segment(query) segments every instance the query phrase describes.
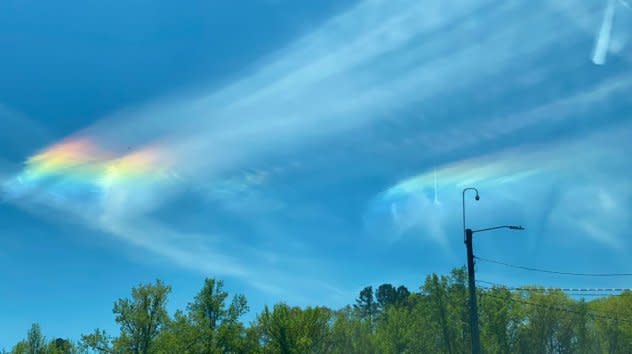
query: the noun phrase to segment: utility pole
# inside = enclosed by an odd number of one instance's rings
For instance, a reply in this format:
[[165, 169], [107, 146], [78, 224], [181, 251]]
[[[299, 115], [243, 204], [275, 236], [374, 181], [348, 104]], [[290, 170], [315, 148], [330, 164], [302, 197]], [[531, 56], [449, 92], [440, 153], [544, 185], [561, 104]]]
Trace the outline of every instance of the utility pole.
[[475, 192], [475, 200], [478, 201], [480, 200], [479, 192], [476, 188], [470, 187], [462, 190], [462, 209], [464, 237], [464, 241], [466, 245], [467, 253], [467, 264], [468, 278], [470, 322], [472, 354], [481, 354], [480, 336], [477, 299], [475, 277], [473, 245], [473, 234], [476, 233], [501, 229], [520, 230], [524, 230], [523, 226], [505, 225], [476, 230], [466, 228], [465, 207], [465, 195], [467, 191], [471, 191]]
[[471, 332], [472, 354], [481, 354], [480, 338], [477, 301], [474, 264], [473, 245], [473, 231], [469, 228], [465, 230], [465, 242], [467, 250], [467, 266], [468, 276], [470, 312], [470, 324]]
[[464, 241], [466, 245], [467, 253], [467, 262], [469, 297], [470, 325], [472, 354], [481, 354], [480, 340], [480, 336], [478, 324], [478, 313], [476, 293], [475, 282], [474, 257], [473, 252], [473, 231], [466, 227], [465, 200], [465, 196], [466, 192], [471, 191], [475, 192], [475, 200], [480, 201], [479, 191], [475, 188], [469, 187], [462, 190], [462, 211], [463, 223]]

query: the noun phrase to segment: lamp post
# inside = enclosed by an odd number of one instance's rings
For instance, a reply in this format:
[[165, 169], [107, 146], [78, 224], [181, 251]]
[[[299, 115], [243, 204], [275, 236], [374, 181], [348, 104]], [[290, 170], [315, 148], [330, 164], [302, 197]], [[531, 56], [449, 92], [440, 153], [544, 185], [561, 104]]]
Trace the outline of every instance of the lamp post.
[[478, 323], [478, 315], [475, 280], [474, 260], [473, 247], [473, 234], [488, 231], [496, 230], [505, 228], [512, 230], [524, 230], [523, 226], [505, 225], [492, 227], [476, 230], [466, 228], [465, 219], [465, 193], [469, 190], [476, 191], [475, 200], [481, 200], [477, 188], [465, 188], [462, 193], [462, 204], [464, 236], [467, 252], [467, 260], [468, 282], [469, 293], [470, 313], [470, 322], [471, 334], [472, 354], [481, 354], [480, 335]]
[[473, 191], [476, 193], [475, 198], [476, 201], [479, 201], [480, 199], [479, 193], [477, 189], [472, 187], [469, 187], [462, 190], [462, 217], [463, 223], [464, 241], [465, 243], [466, 237], [465, 232], [466, 228], [465, 207], [465, 193], [468, 191]]

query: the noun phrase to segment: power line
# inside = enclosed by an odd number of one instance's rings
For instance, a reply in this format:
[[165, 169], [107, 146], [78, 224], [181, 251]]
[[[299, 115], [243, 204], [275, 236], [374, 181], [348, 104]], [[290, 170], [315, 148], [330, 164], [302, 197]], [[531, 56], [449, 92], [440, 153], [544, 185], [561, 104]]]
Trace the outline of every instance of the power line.
[[552, 310], [560, 311], [580, 315], [586, 315], [598, 319], [628, 322], [632, 323], [632, 320], [626, 318], [612, 317], [606, 315], [598, 314], [603, 312], [597, 312], [593, 310], [589, 311], [583, 312], [578, 311], [567, 308], [536, 303], [529, 301], [520, 299], [516, 299], [512, 297], [509, 298], [498, 296], [488, 293], [483, 292], [482, 295], [503, 300], [508, 300], [514, 302], [545, 308]]
[[565, 272], [548, 270], [529, 267], [519, 265], [515, 265], [507, 263], [489, 259], [476, 256], [474, 257], [481, 261], [496, 264], [518, 269], [554, 274], [565, 275], [579, 276], [598, 277], [605, 277], [628, 276], [632, 276], [632, 273], [585, 273]]
[[[512, 290], [512, 288], [505, 286], [505, 285], [493, 283], [485, 281], [481, 281], [490, 284], [494, 284], [495, 287], [498, 287], [503, 288], [508, 290]], [[602, 314], [614, 316], [615, 318], [619, 317], [615, 314], [611, 313], [602, 311], [594, 311], [593, 309], [593, 312], [601, 313]], [[545, 290], [542, 288], [515, 288], [513, 289], [517, 289], [540, 290]], [[549, 288], [549, 290], [561, 290], [564, 288]], [[590, 289], [584, 288], [585, 291], [595, 291], [595, 289]], [[484, 293], [484, 292], [480, 294], [489, 295], [491, 294], [489, 293]], [[536, 305], [548, 306], [549, 305], [537, 304]], [[602, 289], [600, 290], [604, 290], [606, 289]], [[514, 299], [513, 296], [512, 299]], [[573, 289], [576, 290], [578, 289]]]
[[[617, 294], [608, 293], [586, 292], [565, 292], [566, 295], [570, 296], [591, 297], [603, 297], [616, 296]], [[483, 289], [490, 290], [494, 289], [494, 287], [486, 286], [479, 286], [479, 288]], [[509, 290], [516, 291], [517, 288], [512, 288], [508, 287], [507, 289]], [[524, 288], [518, 288], [518, 290], [524, 290]]]
[[553, 287], [549, 288], [545, 287], [510, 287], [500, 284], [483, 280], [477, 280], [477, 282], [494, 286], [505, 288], [509, 290], [516, 291], [552, 291], [575, 292], [619, 292], [632, 291], [632, 288], [561, 288]]

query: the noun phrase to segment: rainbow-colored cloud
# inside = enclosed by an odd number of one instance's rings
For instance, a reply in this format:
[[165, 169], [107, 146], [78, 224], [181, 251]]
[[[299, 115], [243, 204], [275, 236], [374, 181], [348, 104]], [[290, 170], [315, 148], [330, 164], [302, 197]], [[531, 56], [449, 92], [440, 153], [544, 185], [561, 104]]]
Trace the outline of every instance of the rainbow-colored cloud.
[[132, 151], [128, 150], [123, 153], [117, 153], [99, 146], [94, 140], [86, 137], [66, 139], [28, 158], [25, 163], [25, 168], [15, 177], [7, 182], [4, 187], [10, 197], [18, 197], [26, 195], [32, 195], [41, 200], [45, 195], [52, 196], [57, 200], [83, 196], [88, 192], [92, 195], [102, 196], [110, 190], [122, 187], [150, 184], [167, 180], [174, 175], [170, 172], [172, 164], [161, 146], [157, 145], [150, 145]]

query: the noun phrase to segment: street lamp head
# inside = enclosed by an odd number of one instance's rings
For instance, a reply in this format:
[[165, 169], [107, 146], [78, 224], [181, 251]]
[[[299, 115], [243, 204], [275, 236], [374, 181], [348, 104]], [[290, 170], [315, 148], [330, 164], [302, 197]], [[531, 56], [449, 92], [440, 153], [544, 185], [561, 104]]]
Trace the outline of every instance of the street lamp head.
[[475, 199], [476, 201], [480, 200], [480, 198], [479, 193], [477, 189], [473, 187], [468, 187], [463, 189], [462, 194], [462, 209], [463, 223], [464, 237], [464, 241], [466, 241], [466, 236], [465, 232], [466, 228], [465, 211], [465, 195], [467, 191], [473, 191], [477, 194], [475, 194]]
[[510, 229], [515, 230], [525, 230], [525, 228], [521, 226], [516, 226], [512, 225], [507, 227]]

